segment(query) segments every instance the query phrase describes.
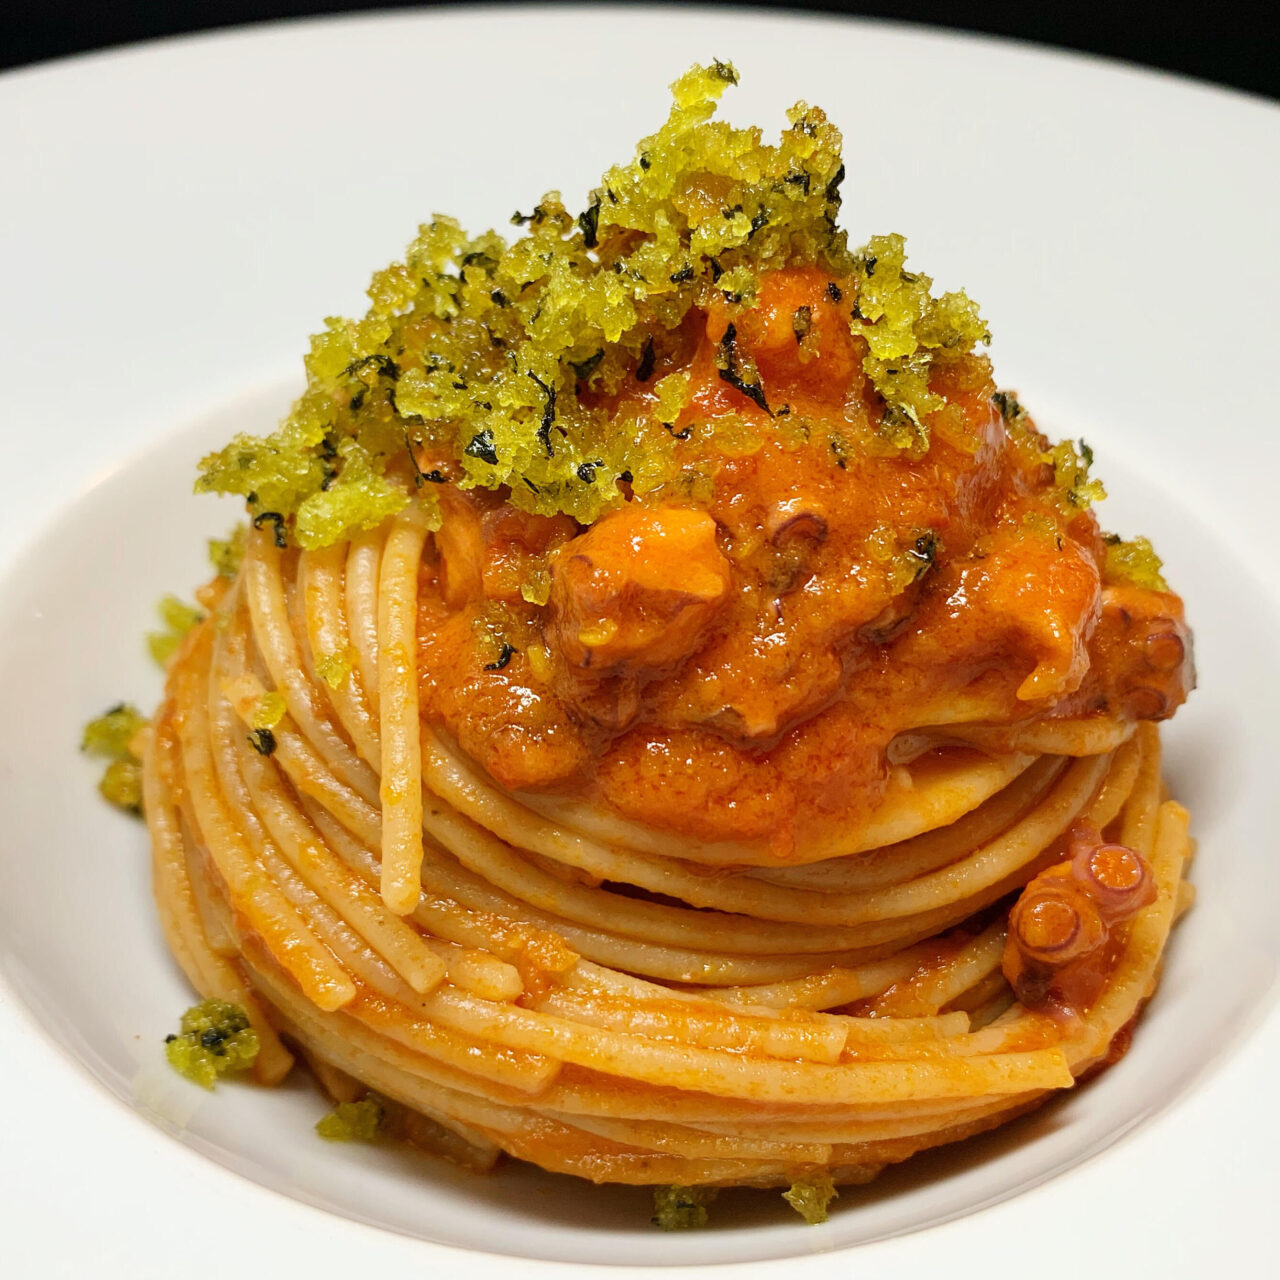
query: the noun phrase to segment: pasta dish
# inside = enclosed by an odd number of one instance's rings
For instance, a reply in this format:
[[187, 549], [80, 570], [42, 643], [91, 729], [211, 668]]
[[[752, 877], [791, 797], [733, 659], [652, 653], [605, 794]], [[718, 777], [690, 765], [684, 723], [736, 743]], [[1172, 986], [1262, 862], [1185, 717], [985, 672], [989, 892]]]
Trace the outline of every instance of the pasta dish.
[[156, 899], [171, 950], [205, 1001], [170, 1041], [170, 1058], [216, 1075], [229, 1063], [274, 1083], [301, 1057], [338, 1105], [329, 1137], [389, 1132], [479, 1170], [505, 1155], [590, 1181], [654, 1185], [662, 1226], [700, 1222], [714, 1187], [779, 1187], [813, 1221], [835, 1192], [917, 1152], [1001, 1125], [1120, 1058], [1155, 982], [1172, 924], [1189, 903], [1187, 812], [1163, 788], [1158, 728], [1194, 685], [1190, 633], [1149, 542], [1103, 534], [1092, 506], [1103, 494], [1084, 442], [1051, 442], [991, 372], [986, 323], [964, 293], [936, 293], [893, 234], [851, 249], [836, 222], [845, 170], [838, 131], [817, 107], [796, 105], [777, 144], [714, 116], [737, 72], [719, 62], [677, 80], [670, 117], [574, 211], [553, 193], [516, 218], [511, 239], [436, 217], [371, 285], [364, 318], [329, 321], [310, 346], [305, 390], [272, 436], [240, 436], [202, 463], [197, 489], [241, 495], [249, 523], [215, 552], [218, 571], [167, 643], [164, 701], [132, 742], [153, 850]]

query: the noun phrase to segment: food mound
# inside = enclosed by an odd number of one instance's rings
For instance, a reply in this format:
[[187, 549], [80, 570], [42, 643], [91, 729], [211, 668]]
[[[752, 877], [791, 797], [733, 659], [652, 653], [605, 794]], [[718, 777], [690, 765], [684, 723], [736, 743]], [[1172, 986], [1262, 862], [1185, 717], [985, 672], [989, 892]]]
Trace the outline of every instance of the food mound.
[[713, 118], [735, 70], [719, 62], [681, 77], [668, 121], [573, 214], [554, 193], [521, 215], [514, 243], [437, 218], [371, 285], [364, 319], [328, 321], [307, 357], [307, 387], [273, 436], [239, 437], [203, 463], [198, 489], [243, 495], [252, 524], [199, 595], [208, 612], [169, 658], [166, 695], [140, 750], [158, 902], [171, 947], [200, 993], [245, 1011], [261, 1081], [280, 1080], [299, 1052], [340, 1104], [369, 1099], [376, 1123], [478, 1169], [506, 1154], [595, 1181], [655, 1184], [663, 1226], [700, 1221], [715, 1186], [779, 1186], [813, 1220], [834, 1192], [916, 1152], [996, 1126], [1119, 1057], [1156, 979], [1172, 921], [1189, 903], [1187, 813], [1163, 793], [1157, 728], [1193, 686], [1190, 634], [1150, 544], [1102, 534], [1086, 445], [1048, 442], [1013, 395], [993, 383], [984, 321], [963, 293], [934, 294], [893, 234], [851, 251], [836, 222], [844, 170], [838, 132], [818, 108], [797, 105], [777, 146]]

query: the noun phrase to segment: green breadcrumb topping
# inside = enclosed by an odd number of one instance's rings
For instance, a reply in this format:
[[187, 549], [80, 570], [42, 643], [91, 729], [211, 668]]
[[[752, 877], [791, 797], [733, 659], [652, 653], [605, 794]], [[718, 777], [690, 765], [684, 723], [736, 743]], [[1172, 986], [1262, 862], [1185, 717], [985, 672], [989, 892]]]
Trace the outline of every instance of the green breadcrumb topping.
[[990, 334], [972, 302], [962, 293], [947, 293], [935, 299], [931, 293], [931, 277], [905, 270], [905, 240], [901, 235], [876, 236], [855, 256], [860, 283], [855, 309], [862, 322], [856, 327], [868, 343], [869, 353], [863, 362], [866, 371], [887, 404], [883, 427], [891, 442], [903, 449], [926, 450], [930, 439], [925, 417], [943, 407], [943, 398], [929, 389], [929, 376], [935, 361], [952, 353], [967, 353], [980, 343], [990, 343]]
[[249, 722], [251, 730], [271, 729], [277, 726], [288, 710], [284, 697], [277, 691], [271, 691], [264, 694], [259, 700], [251, 713]]
[[147, 636], [148, 649], [152, 657], [159, 665], [164, 666], [179, 646], [187, 633], [204, 619], [204, 613], [194, 605], [189, 605], [172, 595], [166, 595], [158, 604], [157, 611], [164, 625], [163, 630], [149, 632]]
[[1106, 491], [1101, 481], [1090, 477], [1090, 469], [1094, 460], [1093, 449], [1082, 439], [1077, 443], [1070, 440], [1062, 440], [1044, 455], [1045, 461], [1052, 464], [1056, 483], [1069, 508], [1083, 509], [1106, 498]]
[[246, 525], [242, 523], [233, 528], [226, 539], [208, 539], [208, 551], [210, 562], [218, 576], [232, 581], [237, 575], [243, 556], [248, 529]]
[[366, 1098], [358, 1101], [341, 1103], [317, 1122], [315, 1128], [319, 1136], [328, 1141], [341, 1142], [375, 1142], [381, 1137], [385, 1120], [385, 1113], [381, 1104], [374, 1098]]
[[140, 816], [142, 811], [142, 772], [140, 762], [129, 746], [136, 734], [150, 722], [133, 705], [120, 703], [87, 724], [82, 733], [81, 749], [87, 754], [106, 758], [110, 761], [98, 785], [99, 793], [115, 806]]
[[316, 661], [317, 675], [332, 689], [340, 689], [346, 682], [354, 665], [355, 657], [353, 650], [348, 645], [343, 650], [322, 655]]
[[685, 1230], [705, 1227], [708, 1221], [708, 1207], [718, 1196], [718, 1187], [689, 1187], [671, 1185], [655, 1187], [653, 1192], [654, 1212], [651, 1222], [665, 1231]]
[[170, 1065], [182, 1075], [207, 1089], [213, 1089], [219, 1076], [251, 1067], [259, 1052], [259, 1037], [251, 1026], [244, 1010], [238, 1005], [218, 999], [206, 999], [189, 1008], [182, 1016], [180, 1033], [166, 1036], [165, 1051]]
[[667, 123], [640, 143], [631, 162], [610, 169], [576, 214], [554, 192], [511, 220], [526, 230], [510, 244], [493, 230], [470, 239], [455, 220], [440, 215], [422, 227], [403, 259], [374, 275], [363, 320], [329, 319], [306, 357], [307, 387], [277, 431], [264, 439], [241, 435], [202, 462], [196, 490], [242, 495], [257, 527], [270, 530], [279, 545], [325, 546], [375, 526], [414, 498], [434, 516], [444, 464], [464, 487], [509, 488], [513, 505], [544, 514], [564, 512], [587, 524], [623, 499], [620, 481], [641, 495], [682, 480], [673, 433], [662, 429], [683, 406], [688, 380], [674, 374], [655, 382], [656, 408], [618, 406], [617, 396], [678, 348], [677, 329], [694, 306], [724, 305], [731, 322], [718, 359], [721, 377], [773, 415], [748, 357], [734, 348], [732, 316], [752, 306], [762, 271], [811, 264], [858, 283], [848, 323], [867, 340], [866, 373], [886, 402], [882, 427], [889, 444], [918, 454], [928, 447], [927, 416], [944, 403], [930, 388], [930, 371], [988, 340], [986, 325], [963, 293], [932, 297], [929, 277], [906, 270], [902, 237], [879, 236], [855, 254], [836, 224], [845, 172], [839, 132], [819, 108], [797, 104], [777, 145], [714, 118], [718, 97], [739, 79], [732, 65], [694, 66], [672, 86], [674, 101]]
[[136, 761], [114, 761], [107, 766], [98, 785], [99, 793], [112, 805], [140, 817], [143, 811], [143, 785], [141, 764]]
[[1157, 591], [1169, 591], [1168, 585], [1162, 574], [1163, 563], [1146, 537], [1123, 540], [1117, 535], [1107, 535], [1106, 543], [1105, 573], [1108, 578], [1126, 580], [1140, 587]]
[[829, 1203], [839, 1195], [829, 1176], [795, 1181], [782, 1196], [809, 1225], [816, 1225], [827, 1221]]
[[130, 744], [135, 735], [150, 722], [132, 704], [120, 703], [85, 725], [82, 736], [81, 750], [88, 754], [121, 761], [135, 758], [130, 749]]

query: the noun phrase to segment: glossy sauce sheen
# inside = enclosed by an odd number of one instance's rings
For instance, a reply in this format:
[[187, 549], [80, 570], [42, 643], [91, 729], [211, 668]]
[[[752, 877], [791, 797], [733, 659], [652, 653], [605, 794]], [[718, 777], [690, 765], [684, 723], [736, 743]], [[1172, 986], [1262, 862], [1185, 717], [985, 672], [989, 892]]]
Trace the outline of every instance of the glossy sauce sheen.
[[[865, 346], [847, 323], [853, 286], [806, 267], [766, 276], [754, 308], [694, 312], [630, 397], [653, 403], [653, 381], [682, 368], [690, 375], [691, 401], [672, 425], [685, 471], [702, 485], [627, 503], [590, 526], [519, 512], [493, 493], [441, 485], [444, 523], [422, 568], [418, 629], [423, 712], [504, 787], [581, 795], [630, 819], [702, 840], [766, 840], [780, 858], [807, 836], [864, 818], [884, 792], [890, 743], [909, 730], [945, 752], [948, 724], [1017, 725], [1052, 716], [1163, 719], [1183, 701], [1194, 679], [1180, 598], [1104, 577], [1104, 544], [1093, 512], [1069, 501], [1033, 427], [1004, 422], [985, 357], [967, 356], [939, 367], [931, 388], [946, 397], [923, 456], [891, 448], [877, 429], [883, 407], [861, 371]], [[732, 322], [738, 360], [759, 373], [746, 392], [724, 376], [724, 339]], [[528, 603], [529, 586], [550, 576], [545, 605]]]

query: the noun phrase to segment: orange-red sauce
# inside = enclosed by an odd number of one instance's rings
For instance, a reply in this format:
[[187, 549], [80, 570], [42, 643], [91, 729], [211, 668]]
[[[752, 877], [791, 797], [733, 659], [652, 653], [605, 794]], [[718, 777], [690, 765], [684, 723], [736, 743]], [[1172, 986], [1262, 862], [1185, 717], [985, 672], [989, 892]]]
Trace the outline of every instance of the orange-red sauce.
[[[419, 625], [423, 713], [504, 786], [581, 794], [632, 819], [700, 839], [767, 839], [781, 856], [807, 833], [858, 820], [883, 794], [889, 743], [903, 731], [960, 721], [1004, 726], [1051, 715], [1163, 718], [1184, 700], [1193, 678], [1179, 597], [1103, 580], [1103, 543], [1094, 514], [1065, 502], [1036, 431], [1010, 429], [995, 406], [989, 363], [974, 355], [943, 366], [932, 387], [947, 398], [922, 457], [888, 448], [875, 428], [883, 407], [862, 374], [863, 343], [848, 326], [848, 290], [815, 268], [780, 271], [763, 281], [756, 306], [735, 316], [738, 351], [754, 359], [768, 410], [723, 378], [715, 360], [731, 316], [720, 305], [693, 316], [654, 378], [683, 365], [691, 376], [692, 400], [672, 428], [685, 466], [711, 477], [709, 501], [659, 493], [626, 504], [585, 531], [569, 519], [517, 512], [498, 494], [444, 487], [445, 524], [423, 569]], [[709, 426], [730, 413], [763, 443], [729, 448]], [[528, 604], [520, 588], [550, 575], [547, 604]], [[651, 379], [629, 394], [640, 404], [653, 400]]]

